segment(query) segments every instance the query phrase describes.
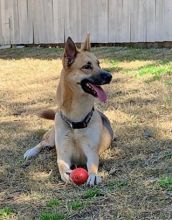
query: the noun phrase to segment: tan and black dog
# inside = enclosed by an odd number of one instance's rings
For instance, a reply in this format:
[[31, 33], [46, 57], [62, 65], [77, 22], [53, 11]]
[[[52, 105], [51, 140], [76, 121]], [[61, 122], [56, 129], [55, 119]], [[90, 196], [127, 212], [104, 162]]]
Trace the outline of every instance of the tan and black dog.
[[105, 102], [107, 98], [105, 91], [102, 89], [101, 85], [110, 83], [112, 76], [109, 72], [102, 70], [97, 59], [94, 54], [90, 52], [91, 48], [89, 34], [79, 51], [70, 37], [66, 41], [62, 62], [63, 66], [57, 91], [58, 108], [56, 112], [52, 110], [43, 112], [42, 117], [51, 119], [55, 119], [54, 127], [44, 135], [43, 140], [35, 147], [26, 151], [23, 158], [28, 159], [37, 155], [42, 149], [48, 146], [56, 146], [57, 156], [57, 162], [61, 177], [64, 182], [70, 182], [69, 174], [71, 171], [71, 164], [86, 164], [89, 175], [87, 183], [90, 186], [101, 183], [101, 179], [98, 175], [99, 157], [100, 154], [111, 145], [114, 135], [109, 121], [105, 115], [99, 111], [95, 109], [94, 104], [95, 98], [98, 98], [100, 101]]

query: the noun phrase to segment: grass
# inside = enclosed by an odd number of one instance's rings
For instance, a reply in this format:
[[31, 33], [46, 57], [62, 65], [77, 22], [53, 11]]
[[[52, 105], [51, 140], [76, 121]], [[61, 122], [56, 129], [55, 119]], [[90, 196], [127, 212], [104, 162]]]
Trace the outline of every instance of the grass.
[[86, 190], [83, 195], [83, 198], [86, 199], [100, 196], [102, 195], [102, 193], [100, 189], [95, 187], [96, 188]]
[[0, 211], [0, 218], [1, 218], [5, 219], [10, 218], [11, 215], [14, 214], [13, 209], [12, 209], [8, 207], [3, 207], [5, 208], [1, 208]]
[[62, 213], [54, 212], [43, 212], [40, 217], [40, 220], [63, 220], [65, 217]]
[[60, 205], [60, 201], [57, 199], [50, 199], [52, 200], [48, 201], [46, 205], [48, 206], [46, 207], [55, 207]]
[[167, 177], [159, 179], [159, 181], [158, 182], [161, 187], [169, 191], [172, 191], [172, 176], [168, 176], [170, 177]]
[[57, 48], [29, 48], [0, 50], [0, 148], [1, 152], [0, 173], [1, 177], [0, 206], [0, 219], [39, 219], [44, 220], [57, 219], [139, 219], [162, 220], [172, 219], [171, 198], [172, 188], [171, 184], [172, 162], [171, 148], [172, 144], [172, 79], [172, 56], [171, 49], [142, 49], [115, 47], [101, 47], [92, 49], [101, 62], [102, 67], [113, 72], [113, 82], [105, 87], [109, 98], [107, 103], [103, 104], [96, 101], [96, 106], [108, 116], [118, 136], [117, 141], [112, 142], [112, 147], [101, 155], [99, 170], [104, 182], [98, 187], [89, 188], [85, 186], [77, 187], [65, 185], [61, 180], [57, 168], [55, 150], [45, 149], [36, 159], [27, 162], [22, 158], [25, 151], [39, 142], [42, 136], [54, 123], [38, 118], [36, 113], [45, 108], [55, 107], [55, 94], [61, 68], [60, 57], [63, 51]]
[[83, 208], [84, 206], [84, 205], [81, 201], [77, 200], [76, 201], [72, 201], [68, 203], [68, 208], [73, 210], [77, 210]]
[[119, 191], [126, 187], [127, 185], [128, 187], [128, 181], [126, 180], [114, 180], [114, 179], [110, 181], [109, 180], [108, 184], [107, 184], [109, 189], [112, 190], [119, 190]]

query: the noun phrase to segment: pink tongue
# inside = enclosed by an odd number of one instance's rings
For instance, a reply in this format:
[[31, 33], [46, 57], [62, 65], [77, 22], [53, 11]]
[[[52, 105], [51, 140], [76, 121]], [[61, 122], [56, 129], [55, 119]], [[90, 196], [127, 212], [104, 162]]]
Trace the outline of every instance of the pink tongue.
[[97, 93], [97, 95], [100, 101], [102, 102], [106, 102], [107, 98], [107, 96], [105, 92], [101, 87], [93, 85], [92, 83], [91, 85], [93, 88]]

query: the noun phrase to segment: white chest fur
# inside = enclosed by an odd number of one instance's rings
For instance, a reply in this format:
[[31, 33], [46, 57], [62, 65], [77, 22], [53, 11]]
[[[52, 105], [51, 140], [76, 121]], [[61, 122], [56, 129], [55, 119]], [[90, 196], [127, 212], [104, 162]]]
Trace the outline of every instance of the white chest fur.
[[77, 157], [83, 157], [84, 155], [84, 149], [85, 149], [89, 147], [90, 148], [94, 151], [98, 151], [101, 138], [102, 126], [101, 120], [99, 114], [96, 112], [94, 112], [92, 117], [87, 127], [82, 129], [72, 129], [64, 122], [59, 113], [56, 114], [55, 121], [55, 137], [56, 149], [58, 154], [64, 154], [66, 153], [70, 155], [70, 157], [80, 159]]

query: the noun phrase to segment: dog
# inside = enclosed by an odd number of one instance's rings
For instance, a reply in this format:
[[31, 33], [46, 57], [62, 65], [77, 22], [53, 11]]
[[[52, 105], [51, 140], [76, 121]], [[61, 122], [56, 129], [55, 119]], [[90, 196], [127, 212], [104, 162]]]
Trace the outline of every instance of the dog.
[[80, 51], [76, 46], [72, 39], [70, 37], [66, 40], [62, 62], [63, 66], [57, 90], [57, 96], [58, 108], [56, 111], [52, 110], [46, 110], [41, 113], [41, 117], [54, 120], [54, 127], [45, 134], [41, 142], [33, 148], [26, 151], [23, 158], [28, 159], [35, 156], [44, 148], [56, 146], [58, 168], [60, 173], [61, 179], [66, 183], [70, 183], [70, 173], [72, 164], [78, 165], [79, 164], [86, 164], [89, 176], [87, 182], [87, 186], [93, 186], [98, 184], [101, 182], [101, 178], [98, 174], [99, 160], [99, 155], [104, 151], [111, 146], [114, 135], [110, 122], [106, 116], [101, 112], [94, 108], [95, 99], [99, 99], [102, 103], [107, 100], [107, 95], [101, 86], [110, 83], [112, 79], [112, 74], [102, 69], [101, 68], [99, 62], [95, 55], [91, 51], [90, 37], [88, 34], [85, 41], [82, 45]]

